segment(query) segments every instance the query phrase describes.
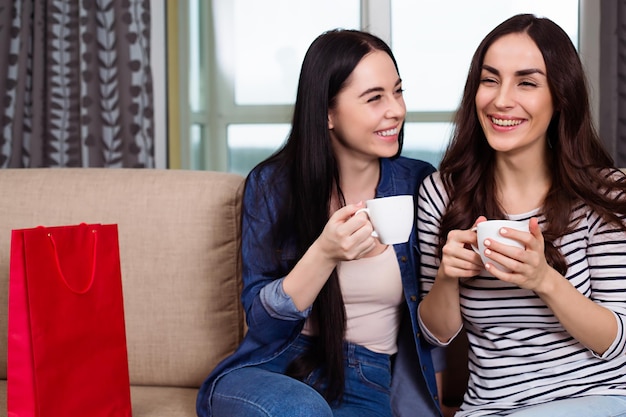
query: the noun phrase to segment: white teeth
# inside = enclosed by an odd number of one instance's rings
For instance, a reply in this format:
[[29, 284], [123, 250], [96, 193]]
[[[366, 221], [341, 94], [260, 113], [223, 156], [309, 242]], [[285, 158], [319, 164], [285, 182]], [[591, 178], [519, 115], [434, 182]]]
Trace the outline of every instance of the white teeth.
[[378, 134], [382, 136], [391, 136], [397, 134], [397, 128], [393, 128], [395, 129], [391, 129], [384, 131], [379, 132]]
[[509, 126], [516, 126], [522, 123], [522, 121], [520, 120], [499, 119], [498, 119], [491, 117], [492, 122], [497, 125], [502, 126], [508, 127]]

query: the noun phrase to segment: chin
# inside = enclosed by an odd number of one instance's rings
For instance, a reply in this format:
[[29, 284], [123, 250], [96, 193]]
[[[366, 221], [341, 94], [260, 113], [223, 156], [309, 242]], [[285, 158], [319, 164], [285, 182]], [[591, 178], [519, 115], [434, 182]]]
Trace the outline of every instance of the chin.
[[396, 140], [396, 142], [391, 143], [387, 146], [385, 146], [379, 151], [380, 157], [389, 158], [394, 156], [398, 153], [399, 149], [399, 144]]
[[391, 158], [397, 155], [397, 152], [392, 152], [394, 153], [386, 153], [383, 155], [379, 155], [380, 158]]

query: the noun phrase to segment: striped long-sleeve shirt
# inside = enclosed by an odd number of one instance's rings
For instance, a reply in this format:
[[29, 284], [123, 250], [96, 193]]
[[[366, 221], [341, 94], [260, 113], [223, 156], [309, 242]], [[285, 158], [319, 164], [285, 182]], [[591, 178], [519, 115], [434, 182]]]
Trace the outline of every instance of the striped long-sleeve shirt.
[[[485, 271], [460, 285], [460, 307], [469, 342], [469, 381], [463, 404], [457, 417], [479, 416], [568, 397], [591, 395], [626, 395], [626, 233], [605, 222], [587, 206], [582, 203], [571, 212], [571, 222], [576, 225], [572, 231], [553, 243], [565, 257], [567, 265], [566, 279], [584, 295], [613, 312], [617, 323], [617, 334], [611, 346], [601, 356], [583, 346], [566, 331], [551, 311], [535, 293], [496, 279]], [[424, 296], [431, 289], [440, 261], [437, 255], [437, 247], [440, 219], [446, 208], [448, 199], [438, 173], [434, 173], [423, 182], [418, 201], [418, 235], [420, 239], [421, 263], [420, 278]], [[513, 220], [525, 220], [538, 214], [539, 209], [526, 214], [508, 216]], [[422, 329], [432, 343], [443, 345], [434, 338], [421, 322]], [[540, 225], [544, 219], [539, 215]]]

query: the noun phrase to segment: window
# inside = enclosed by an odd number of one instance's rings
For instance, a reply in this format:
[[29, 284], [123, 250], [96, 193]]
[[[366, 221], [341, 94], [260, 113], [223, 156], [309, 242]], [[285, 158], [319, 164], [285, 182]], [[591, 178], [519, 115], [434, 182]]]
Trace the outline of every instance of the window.
[[463, 0], [432, 1], [420, 0], [240, 0], [186, 0], [178, 3], [179, 27], [186, 31], [180, 42], [180, 164], [182, 168], [230, 171], [245, 175], [254, 165], [277, 149], [287, 137], [300, 66], [307, 48], [314, 38], [325, 30], [337, 27], [367, 29], [388, 41], [395, 53], [403, 80], [408, 113], [406, 118], [404, 154], [429, 161], [437, 165], [452, 130], [451, 120], [460, 98], [471, 56], [481, 39], [497, 24], [515, 13], [528, 12], [549, 17], [561, 25], [577, 46], [579, 37], [579, 0], [521, 0], [517, 1], [477, 0], [470, 2]]

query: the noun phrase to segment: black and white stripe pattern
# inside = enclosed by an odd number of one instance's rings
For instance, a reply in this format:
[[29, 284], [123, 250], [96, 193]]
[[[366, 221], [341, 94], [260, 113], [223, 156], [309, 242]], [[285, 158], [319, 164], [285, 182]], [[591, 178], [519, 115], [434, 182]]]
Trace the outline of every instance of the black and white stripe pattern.
[[[565, 331], [551, 311], [533, 292], [500, 281], [488, 275], [486, 271], [462, 284], [460, 292], [461, 310], [470, 345], [469, 361], [470, 379], [462, 410], [456, 417], [477, 416], [566, 397], [598, 394], [626, 395], [626, 233], [608, 225], [585, 205], [579, 205], [572, 213], [572, 222], [576, 222], [575, 230], [553, 243], [565, 255], [568, 266], [567, 278], [581, 293], [614, 312], [618, 325], [618, 334], [612, 345], [601, 357], [580, 344]], [[424, 295], [430, 291], [439, 263], [436, 253], [440, 219], [448, 200], [437, 172], [424, 180], [419, 196], [418, 227], [421, 255], [421, 283]], [[535, 212], [509, 218], [517, 220], [529, 219]]]

